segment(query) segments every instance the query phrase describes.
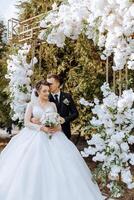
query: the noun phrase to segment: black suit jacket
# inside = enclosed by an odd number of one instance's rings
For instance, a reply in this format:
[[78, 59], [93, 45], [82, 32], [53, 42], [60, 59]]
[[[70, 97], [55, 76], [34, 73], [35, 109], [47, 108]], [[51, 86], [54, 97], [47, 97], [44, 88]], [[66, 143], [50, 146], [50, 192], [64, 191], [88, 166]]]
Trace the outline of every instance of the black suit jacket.
[[[60, 99], [58, 105], [56, 105], [58, 113], [59, 113], [59, 115], [65, 119], [65, 123], [61, 125], [62, 127], [62, 129], [66, 136], [70, 139], [71, 137], [71, 131], [70, 122], [74, 120], [78, 117], [78, 111], [72, 98], [71, 94], [67, 93], [61, 91], [60, 95]], [[51, 93], [49, 96], [49, 99], [50, 101], [55, 103], [56, 104], [55, 100], [52, 95]]]

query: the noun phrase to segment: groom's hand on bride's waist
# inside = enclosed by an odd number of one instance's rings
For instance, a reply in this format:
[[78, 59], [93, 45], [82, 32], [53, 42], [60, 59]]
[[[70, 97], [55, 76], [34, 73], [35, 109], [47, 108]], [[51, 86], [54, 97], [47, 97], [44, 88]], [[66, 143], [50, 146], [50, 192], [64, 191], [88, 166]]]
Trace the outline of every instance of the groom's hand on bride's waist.
[[63, 124], [65, 123], [65, 119], [64, 118], [60, 116], [60, 123]]

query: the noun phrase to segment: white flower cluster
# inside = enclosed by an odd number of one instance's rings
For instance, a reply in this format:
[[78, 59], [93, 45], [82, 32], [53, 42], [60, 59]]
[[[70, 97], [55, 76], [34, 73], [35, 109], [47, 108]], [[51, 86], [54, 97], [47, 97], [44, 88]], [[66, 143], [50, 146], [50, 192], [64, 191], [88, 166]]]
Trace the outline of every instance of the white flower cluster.
[[86, 106], [86, 107], [91, 105], [90, 104], [87, 100], [86, 100], [83, 98], [81, 98], [79, 102], [80, 104]]
[[130, 149], [130, 145], [134, 144], [134, 135], [132, 134], [134, 127], [134, 110], [133, 106], [134, 102], [134, 92], [130, 89], [123, 92], [122, 96], [118, 96], [110, 90], [109, 86], [106, 82], [101, 88], [104, 97], [102, 103], [99, 102], [99, 100], [95, 99], [94, 107], [91, 109], [94, 115], [90, 122], [92, 126], [96, 129], [96, 134], [92, 135], [92, 138], [86, 142], [90, 145], [82, 152], [83, 157], [87, 157], [92, 154], [94, 162], [98, 161], [102, 163], [103, 170], [107, 170], [109, 175], [109, 179], [112, 181], [116, 180], [121, 176], [122, 182], [126, 183], [129, 189], [134, 188], [134, 184], [132, 175], [130, 169], [131, 165], [134, 165], [134, 153], [131, 153]]
[[[47, 127], [53, 128], [59, 126], [61, 124], [60, 115], [56, 112], [46, 112], [42, 117], [40, 120], [41, 124]], [[48, 133], [49, 139], [51, 139], [53, 135], [50, 133]]]
[[54, 127], [60, 125], [60, 121], [61, 123], [60, 118], [60, 117], [58, 113], [56, 112], [46, 112], [42, 117], [40, 121], [41, 123], [42, 124], [48, 127]]
[[37, 64], [37, 59], [34, 57], [29, 64], [27, 61], [27, 56], [30, 50], [31, 46], [26, 44], [23, 45], [18, 51], [18, 53], [14, 55], [10, 55], [8, 60], [7, 63], [8, 63], [7, 70], [7, 74], [5, 77], [5, 78], [10, 80], [9, 85], [11, 102], [10, 107], [11, 105], [12, 114], [12, 118], [14, 121], [18, 120], [21, 122], [22, 122], [24, 118], [24, 114], [27, 103], [30, 99], [31, 92], [31, 88], [30, 83], [31, 85], [31, 81], [30, 77], [32, 76], [33, 72], [33, 67], [36, 62]]
[[81, 33], [85, 33], [89, 39], [93, 40], [95, 44], [97, 44], [102, 51], [101, 59], [105, 59], [112, 54], [114, 57], [114, 63], [113, 70], [119, 70], [123, 69], [126, 64], [129, 69], [134, 69], [134, 41], [133, 37], [134, 31], [134, 3], [130, 0], [73, 0], [69, 0], [64, 2], [59, 6], [55, 4], [51, 7], [53, 8], [48, 14], [41, 22], [40, 25], [43, 29], [38, 36], [42, 40], [47, 40], [47, 42], [51, 44], [55, 44], [59, 47], [63, 47], [65, 44], [65, 38], [68, 37], [73, 39], [77, 39]]

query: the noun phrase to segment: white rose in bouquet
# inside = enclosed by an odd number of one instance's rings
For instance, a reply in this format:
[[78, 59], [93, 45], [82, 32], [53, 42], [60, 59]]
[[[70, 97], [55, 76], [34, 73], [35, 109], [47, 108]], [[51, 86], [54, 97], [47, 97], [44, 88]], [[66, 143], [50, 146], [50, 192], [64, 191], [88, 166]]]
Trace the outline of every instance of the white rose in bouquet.
[[[61, 123], [61, 119], [59, 114], [55, 112], [47, 112], [49, 113], [45, 113], [40, 120], [41, 124], [47, 127], [53, 128], [59, 126]], [[50, 133], [48, 133], [49, 137], [50, 140], [52, 138], [52, 134]]]

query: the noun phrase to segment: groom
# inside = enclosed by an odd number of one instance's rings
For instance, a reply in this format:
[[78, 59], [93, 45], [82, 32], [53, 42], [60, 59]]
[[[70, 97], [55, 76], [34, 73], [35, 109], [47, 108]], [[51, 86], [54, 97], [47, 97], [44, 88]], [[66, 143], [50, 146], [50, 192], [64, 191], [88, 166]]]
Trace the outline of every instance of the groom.
[[66, 93], [60, 90], [61, 82], [61, 80], [59, 76], [55, 74], [51, 74], [47, 76], [47, 81], [50, 85], [50, 92], [49, 99], [50, 101], [55, 103], [57, 108], [57, 110], [60, 116], [61, 116], [62, 122], [61, 127], [62, 125], [62, 130], [68, 138], [69, 140], [71, 137], [71, 130], [70, 123], [78, 117], [78, 112], [74, 102], [71, 95], [72, 94]]

